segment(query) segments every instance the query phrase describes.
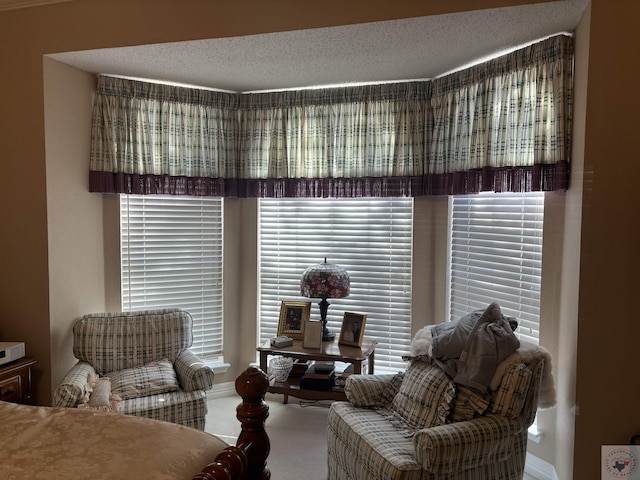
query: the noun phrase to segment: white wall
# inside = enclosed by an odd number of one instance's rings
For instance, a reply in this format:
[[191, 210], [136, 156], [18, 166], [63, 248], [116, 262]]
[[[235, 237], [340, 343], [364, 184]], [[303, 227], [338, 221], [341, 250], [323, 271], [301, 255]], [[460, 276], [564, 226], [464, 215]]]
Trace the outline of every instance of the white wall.
[[448, 242], [448, 223], [449, 201], [448, 196], [417, 197], [414, 202], [413, 262], [412, 279], [412, 334], [416, 333], [422, 327], [443, 322], [448, 320], [448, 294], [447, 290]]
[[88, 182], [89, 146], [91, 122], [91, 112], [95, 80], [94, 76], [44, 57], [43, 62], [44, 79], [47, 209], [48, 244], [49, 254], [49, 297], [51, 340], [51, 382], [54, 389], [73, 362], [71, 328], [74, 322], [84, 314], [105, 309], [105, 266], [103, 237], [102, 196], [89, 193]]

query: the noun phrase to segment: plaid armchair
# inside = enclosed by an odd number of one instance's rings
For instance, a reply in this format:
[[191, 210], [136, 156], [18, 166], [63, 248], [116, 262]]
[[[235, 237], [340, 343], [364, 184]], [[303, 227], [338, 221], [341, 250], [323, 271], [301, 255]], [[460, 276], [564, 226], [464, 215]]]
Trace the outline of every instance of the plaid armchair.
[[192, 343], [192, 318], [187, 312], [177, 309], [165, 309], [135, 312], [90, 314], [80, 319], [73, 327], [73, 352], [78, 361], [67, 374], [54, 393], [53, 406], [73, 408], [93, 404], [92, 400], [99, 390], [91, 388], [91, 379], [105, 380], [109, 386], [111, 397], [119, 400], [118, 412], [181, 424], [204, 431], [207, 410], [206, 391], [213, 386], [213, 371], [188, 349]]
[[482, 395], [453, 383], [441, 369], [426, 356], [412, 359], [406, 371], [395, 375], [353, 375], [348, 378], [345, 389], [349, 402], [333, 402], [328, 416], [328, 480], [411, 480], [415, 479], [446, 480], [465, 479], [510, 480], [523, 478], [527, 443], [527, 430], [535, 418], [542, 375], [552, 376], [544, 365], [549, 353], [540, 348], [540, 354], [513, 355], [493, 390]]

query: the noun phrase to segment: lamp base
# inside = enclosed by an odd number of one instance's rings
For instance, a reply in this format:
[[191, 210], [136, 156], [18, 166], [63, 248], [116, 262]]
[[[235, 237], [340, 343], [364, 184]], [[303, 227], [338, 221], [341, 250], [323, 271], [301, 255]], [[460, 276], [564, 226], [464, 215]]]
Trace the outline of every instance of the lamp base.
[[323, 341], [332, 341], [334, 340], [336, 335], [334, 332], [330, 332], [329, 330], [325, 328], [325, 329], [323, 332], [322, 342]]
[[322, 299], [319, 303], [320, 310], [321, 316], [321, 320], [323, 328], [323, 336], [322, 341], [332, 341], [335, 337], [335, 333], [329, 331], [327, 327], [327, 321], [326, 317], [329, 304], [326, 298], [322, 298]]

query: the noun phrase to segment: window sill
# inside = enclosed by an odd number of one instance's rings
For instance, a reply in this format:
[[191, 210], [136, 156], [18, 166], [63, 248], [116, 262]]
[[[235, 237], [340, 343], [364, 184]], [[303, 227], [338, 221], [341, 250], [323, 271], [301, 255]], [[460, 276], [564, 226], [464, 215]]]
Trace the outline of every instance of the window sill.
[[529, 427], [528, 432], [528, 440], [529, 440], [535, 443], [540, 443], [543, 437], [543, 432], [537, 428], [537, 422], [533, 421], [535, 422]]
[[221, 374], [226, 373], [229, 369], [231, 364], [219, 362], [210, 362], [212, 363], [207, 363], [207, 367], [208, 365], [214, 372], [214, 374]]

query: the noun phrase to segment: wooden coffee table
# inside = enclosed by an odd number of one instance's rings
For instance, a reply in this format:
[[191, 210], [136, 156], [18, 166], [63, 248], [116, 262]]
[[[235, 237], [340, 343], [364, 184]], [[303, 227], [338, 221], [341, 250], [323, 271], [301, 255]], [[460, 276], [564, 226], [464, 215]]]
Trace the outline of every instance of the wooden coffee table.
[[[303, 349], [301, 340], [294, 340], [293, 345], [286, 347], [273, 347], [268, 340], [256, 349], [260, 352], [260, 368], [266, 373], [268, 366], [268, 356], [280, 355], [299, 359], [303, 361], [309, 360], [326, 361], [349, 363], [353, 365], [353, 374], [363, 374], [363, 363], [366, 362], [366, 373], [374, 374], [374, 362], [376, 341], [364, 340], [361, 347], [356, 347], [339, 344], [337, 338], [331, 341], [322, 342], [322, 349]], [[290, 375], [286, 382], [277, 382], [273, 379], [270, 380], [269, 393], [284, 394], [283, 403], [287, 404], [289, 395], [306, 400], [346, 400], [346, 396], [343, 390], [338, 387], [328, 390], [321, 390], [303, 389], [299, 387], [300, 377]]]

